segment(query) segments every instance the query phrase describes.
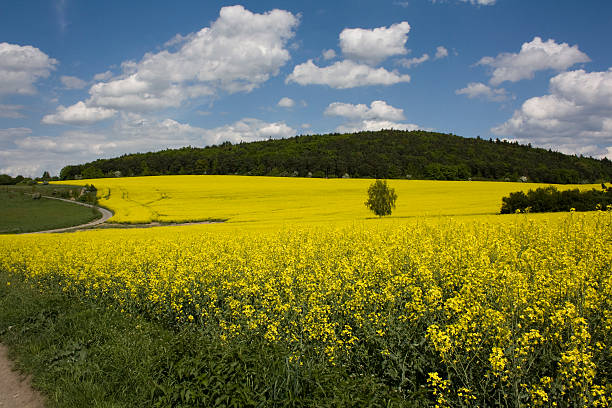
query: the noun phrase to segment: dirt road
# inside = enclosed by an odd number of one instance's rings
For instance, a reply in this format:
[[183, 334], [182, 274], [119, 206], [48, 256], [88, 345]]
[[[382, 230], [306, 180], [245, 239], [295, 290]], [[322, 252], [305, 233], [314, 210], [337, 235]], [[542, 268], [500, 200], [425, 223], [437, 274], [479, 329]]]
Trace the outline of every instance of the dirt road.
[[6, 347], [0, 344], [0, 408], [44, 408], [43, 398], [39, 393], [32, 389], [28, 378], [25, 378], [18, 373], [12, 370], [13, 365], [7, 356], [7, 352]]
[[96, 208], [102, 215], [102, 217], [88, 223], [70, 227], [27, 233], [27, 234], [46, 233], [52, 233], [65, 232], [78, 229], [86, 228], [101, 224], [103, 223], [113, 216], [113, 213], [107, 209], [76, 201], [54, 197], [48, 196], [42, 196], [45, 198], [58, 200], [80, 205], [92, 208]]

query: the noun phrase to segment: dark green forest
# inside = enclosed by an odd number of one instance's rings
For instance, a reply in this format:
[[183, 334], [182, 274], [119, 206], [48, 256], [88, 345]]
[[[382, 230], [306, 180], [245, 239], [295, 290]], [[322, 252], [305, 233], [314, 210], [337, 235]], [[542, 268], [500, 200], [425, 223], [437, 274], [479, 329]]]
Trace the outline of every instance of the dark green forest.
[[599, 160], [591, 158], [572, 156], [544, 149], [504, 141], [478, 138], [466, 138], [455, 135], [421, 131], [380, 130], [382, 131], [344, 134], [306, 135], [289, 138], [234, 144], [229, 142], [204, 148], [188, 147], [145, 153], [128, 154], [115, 158], [98, 160], [88, 163], [63, 167], [60, 174], [61, 179], [182, 174], [229, 174], [271, 176], [382, 178], [389, 179], [402, 178], [448, 180], [496, 180], [559, 183], [578, 183], [612, 181], [612, 162], [607, 159]]

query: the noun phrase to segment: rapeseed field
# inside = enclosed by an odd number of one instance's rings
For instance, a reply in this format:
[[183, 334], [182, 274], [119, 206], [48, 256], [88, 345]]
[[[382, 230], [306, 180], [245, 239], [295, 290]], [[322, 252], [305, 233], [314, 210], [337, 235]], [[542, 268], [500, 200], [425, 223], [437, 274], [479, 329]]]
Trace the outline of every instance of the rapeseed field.
[[[366, 190], [373, 180], [359, 179], [335, 179], [229, 176], [195, 176], [166, 176], [98, 179], [60, 182], [66, 184], [93, 184], [97, 187], [100, 204], [114, 211], [115, 215], [109, 222], [132, 223], [197, 221], [212, 219], [220, 219], [239, 224], [243, 227], [279, 226], [306, 223], [311, 224], [348, 223], [374, 216], [364, 206]], [[541, 184], [486, 182], [406, 180], [390, 180], [389, 185], [395, 189], [399, 197], [392, 218], [399, 220], [412, 217], [450, 215], [475, 215], [500, 213], [502, 197], [512, 192], [546, 186]], [[574, 188], [589, 189], [600, 185], [562, 185], [559, 189]]]
[[[54, 291], [116, 307], [127, 314], [141, 314], [170, 326], [189, 326], [212, 332], [221, 344], [262, 341], [285, 349], [287, 366], [297, 368], [315, 361], [342, 368], [355, 376], [372, 376], [409, 403], [418, 400], [437, 407], [482, 406], [609, 406], [612, 401], [612, 213], [606, 212], [457, 217], [409, 218], [399, 223], [362, 220], [350, 224], [309, 225], [297, 223], [273, 229], [242, 229], [205, 225], [97, 231], [33, 236], [0, 236], [0, 268], [26, 280], [42, 291]], [[192, 204], [209, 216], [245, 220], [254, 219], [264, 207], [257, 203], [275, 201], [285, 221], [298, 205], [297, 197], [309, 194], [288, 178], [287, 209], [267, 192], [255, 193], [244, 179], [244, 194], [233, 201], [220, 176], [211, 205], [202, 191], [202, 207], [189, 200], [184, 208], [167, 206], [168, 217], [187, 217]], [[343, 208], [355, 217], [367, 182], [356, 180], [308, 180], [320, 185], [302, 205], [307, 213], [331, 191], [348, 191], [333, 198], [328, 217], [340, 219]], [[469, 193], [453, 199], [441, 193], [438, 207], [441, 214], [459, 205], [465, 212], [494, 212], [492, 200], [468, 210]], [[410, 183], [398, 183], [398, 212], [410, 214]], [[110, 203], [130, 202], [125, 198], [112, 201], [124, 180], [96, 182], [100, 191], [111, 189]], [[419, 211], [425, 211], [426, 194], [412, 193]], [[155, 194], [151, 185], [128, 197], [144, 198]], [[130, 208], [116, 207], [123, 220], [135, 220]], [[242, 216], [238, 208], [245, 208], [250, 193], [253, 211]], [[307, 221], [326, 214], [322, 213], [302, 215]], [[498, 192], [516, 187], [497, 184]], [[441, 183], [447, 194], [454, 184]], [[168, 183], [167, 194], [177, 194]]]

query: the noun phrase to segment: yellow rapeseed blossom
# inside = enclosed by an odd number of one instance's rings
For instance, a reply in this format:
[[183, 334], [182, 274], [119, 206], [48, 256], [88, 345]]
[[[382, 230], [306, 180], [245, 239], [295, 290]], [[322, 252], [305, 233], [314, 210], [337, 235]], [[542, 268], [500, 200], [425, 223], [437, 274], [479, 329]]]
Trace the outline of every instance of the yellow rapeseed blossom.
[[0, 236], [0, 268], [42, 289], [101, 301], [127, 313], [140, 313], [173, 325], [199, 325], [216, 334], [223, 343], [254, 338], [287, 348], [287, 363], [301, 365], [311, 357], [337, 365], [358, 367], [367, 362], [384, 368], [388, 382], [399, 390], [408, 383], [402, 376], [414, 362], [429, 378], [419, 377], [438, 406], [489, 405], [604, 406], [610, 402], [609, 362], [612, 357], [612, 213], [597, 212], [560, 215], [527, 214], [484, 218], [420, 218], [400, 223], [355, 222], [351, 225], [293, 225], [272, 229], [218, 229], [207, 225], [145, 229], [101, 230], [62, 234]]

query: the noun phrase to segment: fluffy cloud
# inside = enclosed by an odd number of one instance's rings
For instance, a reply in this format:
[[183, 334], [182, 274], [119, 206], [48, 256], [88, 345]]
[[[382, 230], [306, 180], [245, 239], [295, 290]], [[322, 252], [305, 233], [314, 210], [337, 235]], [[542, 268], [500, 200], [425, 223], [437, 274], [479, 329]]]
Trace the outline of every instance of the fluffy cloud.
[[107, 71], [100, 73], [94, 75], [93, 80], [96, 81], [105, 81], [111, 79], [113, 76], [112, 72], [108, 70]]
[[448, 56], [448, 51], [445, 47], [441, 46], [439, 46], [436, 48], [435, 59], [439, 59], [444, 58]]
[[368, 65], [356, 63], [350, 60], [343, 60], [326, 67], [317, 67], [311, 59], [305, 63], [295, 66], [293, 72], [286, 78], [286, 83], [295, 82], [301, 85], [316, 84], [323, 85], [327, 85], [333, 88], [344, 89], [360, 86], [377, 85], [390, 85], [410, 81], [410, 76], [405, 74], [400, 74], [394, 71], [388, 71], [384, 68], [375, 68]]
[[276, 9], [263, 14], [252, 13], [241, 6], [222, 7], [218, 20], [198, 32], [181, 38], [173, 43], [180, 45], [175, 52], [166, 49], [156, 53], [148, 53], [138, 62], [129, 61], [122, 64], [124, 72], [120, 77], [92, 85], [88, 105], [135, 111], [153, 110], [180, 106], [184, 100], [212, 94], [219, 90], [230, 92], [248, 92], [278, 73], [280, 68], [291, 58], [286, 44], [294, 35], [294, 30], [299, 20], [289, 12]]
[[[144, 112], [180, 106], [186, 100], [212, 95], [219, 91], [234, 92], [248, 92], [278, 73], [280, 68], [291, 58], [285, 44], [294, 36], [294, 30], [298, 23], [298, 18], [289, 12], [276, 9], [263, 14], [252, 13], [241, 6], [222, 7], [218, 20], [198, 32], [182, 36], [176, 36], [165, 45], [177, 50], [165, 49], [156, 53], [147, 53], [139, 62], [127, 61], [122, 64], [123, 74], [113, 78], [110, 71], [95, 75], [94, 80], [100, 81], [91, 86], [88, 99], [67, 108], [60, 106], [56, 114], [48, 115], [43, 118], [44, 124], [89, 124], [109, 118], [117, 111], [130, 112]], [[62, 77], [62, 82], [71, 89], [83, 84], [76, 77]]]
[[369, 108], [366, 104], [358, 104], [356, 105], [347, 103], [335, 102], [330, 104], [325, 111], [325, 115], [334, 116], [338, 116], [353, 120], [355, 119], [366, 120], [403, 120], [404, 118], [403, 109], [397, 108], [387, 104], [385, 101], [377, 100], [371, 103]]
[[460, 1], [467, 2], [468, 2], [473, 5], [491, 5], [495, 4], [496, 0], [462, 0]]
[[[420, 57], [406, 58], [400, 59], [397, 63], [407, 68], [411, 68], [412, 67], [417, 66], [431, 59], [430, 58], [429, 54], [425, 53]], [[448, 56], [448, 50], [442, 46], [437, 46], [434, 58], [435, 60], [444, 58]]]
[[12, 150], [4, 150], [0, 148], [0, 174], [7, 174], [15, 176], [22, 175], [32, 177], [40, 176], [44, 168], [46, 170], [51, 167], [46, 167], [48, 163], [53, 160], [49, 158], [37, 158], [37, 160], [32, 160], [33, 158], [31, 154], [25, 152]]
[[170, 148], [176, 148], [188, 145], [208, 145], [228, 141], [234, 142], [260, 140], [294, 136], [296, 131], [282, 122], [267, 122], [256, 119], [246, 118], [231, 124], [211, 129], [206, 129], [179, 122], [168, 118], [162, 120], [133, 113], [123, 113], [111, 128], [103, 132], [86, 133], [74, 131], [65, 132], [59, 138], [32, 138], [27, 142], [33, 147], [35, 143], [54, 151], [77, 151], [81, 153], [98, 154], [118, 154], [137, 151], [149, 151]]
[[327, 49], [329, 50], [325, 50], [322, 54], [323, 58], [326, 60], [332, 59], [336, 57], [336, 52], [332, 49]]
[[33, 84], [39, 79], [48, 77], [57, 64], [57, 60], [51, 58], [37, 48], [30, 46], [21, 46], [4, 42], [0, 44], [0, 94], [36, 94], [36, 89]]
[[216, 144], [224, 141], [230, 141], [234, 143], [269, 139], [270, 138], [281, 138], [293, 136], [297, 134], [296, 130], [287, 125], [283, 122], [276, 122], [270, 123], [262, 121], [258, 119], [249, 118], [245, 118], [232, 124], [227, 125], [204, 131], [204, 137], [208, 143]]
[[156, 84], [139, 78], [137, 74], [105, 83], [103, 82], [93, 85], [90, 89], [91, 98], [87, 102], [88, 105], [103, 107], [120, 110], [133, 111], [139, 111], [156, 110], [171, 107], [179, 107], [182, 102], [189, 96], [201, 96], [214, 93], [211, 89], [204, 88], [202, 93], [195, 94], [191, 94], [185, 89], [179, 85], [167, 83]]
[[45, 169], [56, 175], [62, 167], [70, 163], [82, 163], [102, 157], [113, 157], [128, 152], [159, 150], [169, 148], [176, 148], [188, 145], [202, 145], [208, 143], [205, 134], [206, 130], [170, 119], [159, 119], [130, 113], [122, 114], [109, 128], [93, 131], [66, 131], [57, 136], [45, 136], [31, 135], [28, 129], [12, 129], [14, 147], [9, 148], [0, 146], [0, 161], [2, 165], [1, 172], [34, 176], [40, 175]]
[[407, 53], [405, 46], [410, 29], [410, 25], [406, 22], [402, 22], [386, 27], [380, 27], [373, 29], [364, 29], [360, 28], [344, 29], [339, 35], [340, 45], [343, 55], [350, 59], [363, 62], [374, 65], [391, 56], [398, 55], [403, 55]]
[[[339, 89], [346, 89], [360, 86], [381, 85], [390, 85], [410, 81], [410, 76], [375, 66], [390, 56], [407, 54], [408, 50], [405, 47], [410, 26], [406, 21], [386, 27], [380, 27], [372, 29], [354, 28], [344, 29], [339, 36], [340, 47], [343, 55], [346, 59], [325, 67], [318, 67], [311, 59], [304, 63], [295, 66], [292, 73], [286, 78], [286, 83], [294, 82], [303, 85], [317, 84]], [[330, 49], [323, 52], [323, 58], [327, 60], [336, 57], [335, 51]]]
[[516, 110], [511, 118], [503, 124], [492, 129], [495, 134], [512, 136], [524, 142], [531, 142], [541, 146], [553, 148], [568, 153], [587, 154], [599, 156], [610, 153], [612, 146], [612, 68], [607, 71], [586, 73], [583, 69], [558, 74], [550, 80], [550, 93], [543, 96], [530, 98], [524, 102], [520, 109]]
[[337, 102], [330, 104], [326, 109], [324, 113], [329, 116], [338, 116], [346, 119], [350, 122], [340, 125], [335, 129], [339, 132], [348, 133], [362, 131], [374, 131], [382, 129], [415, 130], [420, 128], [419, 125], [394, 122], [404, 119], [403, 109], [393, 107], [384, 101], [377, 100], [372, 102], [369, 107], [364, 104], [352, 104]]
[[25, 107], [22, 105], [14, 105], [0, 104], [0, 118], [10, 118], [14, 119], [19, 118], [23, 118], [24, 116], [20, 111]]
[[32, 130], [28, 128], [21, 127], [19, 128], [14, 128], [0, 129], [0, 141], [4, 140], [8, 140], [16, 138], [23, 137], [32, 133]]
[[408, 59], [401, 59], [398, 63], [407, 68], [411, 68], [411, 67], [419, 65], [429, 60], [430, 59], [429, 55], [425, 53], [420, 57], [416, 57]]
[[61, 125], [67, 124], [72, 125], [89, 125], [110, 118], [115, 115], [116, 111], [112, 109], [108, 109], [101, 107], [92, 107], [88, 106], [83, 102], [81, 101], [69, 107], [59, 106], [56, 113], [43, 116], [42, 123], [46, 124]]
[[540, 37], [536, 37], [531, 41], [522, 45], [519, 53], [502, 53], [495, 57], [484, 57], [476, 64], [489, 66], [493, 68], [490, 84], [499, 85], [505, 81], [516, 82], [525, 79], [529, 79], [533, 78], [536, 71], [551, 69], [559, 71], [565, 70], [576, 64], [590, 61], [589, 57], [578, 49], [578, 45], [570, 46], [566, 43], [557, 44], [552, 38], [543, 43]]
[[480, 98], [498, 102], [506, 100], [508, 96], [506, 90], [502, 88], [496, 89], [497, 88], [492, 88], [482, 83], [475, 83], [473, 82], [468, 84], [466, 88], [459, 89], [454, 92], [458, 95], [465, 95], [471, 99], [476, 98]]
[[282, 97], [277, 104], [277, 106], [287, 108], [291, 108], [295, 105], [295, 101], [293, 99], [286, 97]]
[[419, 125], [413, 124], [400, 123], [396, 123], [391, 121], [377, 120], [366, 120], [358, 122], [354, 122], [341, 125], [336, 128], [336, 131], [342, 133], [351, 133], [363, 131], [376, 131], [386, 129], [406, 130], [410, 131], [414, 130], [423, 129]]
[[116, 147], [116, 143], [111, 142], [107, 143], [98, 143], [87, 137], [89, 135], [80, 134], [80, 138], [74, 139], [63, 137], [59, 138], [43, 137], [28, 137], [16, 141], [15, 144], [22, 149], [29, 151], [59, 153], [66, 153], [87, 152], [98, 155], [104, 153], [105, 149]]
[[84, 89], [87, 84], [87, 82], [77, 77], [71, 76], [61, 76], [60, 80], [61, 80], [62, 84], [68, 89]]
[[44, 169], [56, 175], [64, 165], [82, 163], [105, 157], [115, 157], [125, 153], [155, 151], [186, 146], [201, 146], [220, 143], [226, 141], [235, 142], [261, 140], [294, 136], [298, 132], [283, 122], [267, 122], [256, 119], [246, 118], [231, 124], [210, 129], [197, 127], [168, 118], [163, 119], [148, 115], [133, 113], [118, 113], [115, 121], [109, 126], [102, 128], [65, 131], [57, 136], [35, 135], [27, 128], [0, 129], [0, 172], [15, 175], [38, 176]]
[[113, 142], [117, 143], [118, 151], [125, 152], [144, 151], [148, 151], [171, 148], [176, 148], [188, 145], [198, 145], [211, 144], [207, 141], [203, 140], [206, 129], [197, 127], [168, 118], [162, 120], [131, 113], [126, 114], [122, 114], [120, 119], [115, 122], [109, 137]]
[[570, 99], [580, 106], [588, 106], [595, 109], [599, 106], [608, 116], [612, 110], [612, 67], [608, 71], [587, 73], [583, 70], [572, 71], [560, 74], [554, 77], [550, 81], [550, 85], [552, 93], [566, 99]]

